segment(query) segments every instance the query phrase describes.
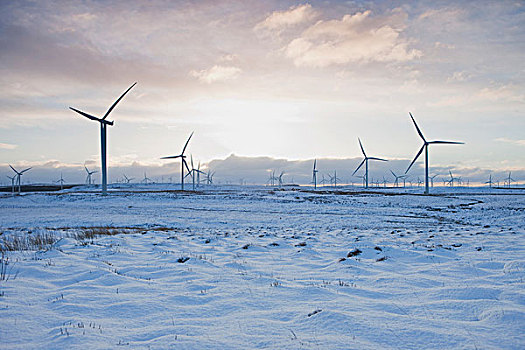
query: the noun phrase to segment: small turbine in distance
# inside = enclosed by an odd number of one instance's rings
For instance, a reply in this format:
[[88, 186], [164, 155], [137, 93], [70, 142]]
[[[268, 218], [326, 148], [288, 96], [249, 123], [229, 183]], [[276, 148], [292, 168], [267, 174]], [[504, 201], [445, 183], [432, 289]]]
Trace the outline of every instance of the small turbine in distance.
[[428, 146], [431, 144], [464, 144], [464, 142], [446, 141], [427, 141], [423, 135], [411, 113], [409, 111], [409, 114], [412, 120], [419, 135], [423, 141], [423, 145], [420, 149], [407, 169], [405, 173], [406, 175], [410, 169], [415, 162], [425, 149], [425, 194], [429, 194], [429, 186], [428, 163]]
[[172, 159], [181, 158], [181, 189], [183, 192], [184, 188], [184, 168], [185, 166], [188, 171], [190, 174], [190, 170], [187, 163], [185, 159], [186, 157], [184, 154], [185, 151], [191, 138], [192, 137], [194, 132], [192, 132], [186, 142], [181, 153], [181, 154], [174, 156], [170, 156], [159, 158], [162, 159]]
[[313, 179], [312, 181], [314, 185], [314, 190], [316, 189], [317, 185], [317, 175], [318, 171], [316, 167], [316, 159], [314, 160], [313, 171]]
[[16, 173], [16, 177], [18, 185], [18, 194], [22, 193], [21, 192], [21, 177], [24, 173], [32, 168], [33, 167], [30, 167], [19, 172], [12, 166], [10, 165], [8, 166]]
[[368, 180], [368, 160], [387, 161], [389, 161], [388, 160], [375, 157], [368, 157], [365, 152], [361, 142], [359, 138], [358, 137], [359, 144], [362, 152], [365, 158], [363, 160], [356, 169], [352, 175], [353, 176], [360, 169], [363, 164], [365, 164], [365, 175], [364, 179], [365, 183], [365, 188], [368, 188], [369, 181]]
[[97, 172], [96, 170], [92, 171], [89, 171], [87, 167], [85, 165], [84, 167], [87, 173], [86, 180], [86, 184], [91, 185], [92, 183], [92, 175]]

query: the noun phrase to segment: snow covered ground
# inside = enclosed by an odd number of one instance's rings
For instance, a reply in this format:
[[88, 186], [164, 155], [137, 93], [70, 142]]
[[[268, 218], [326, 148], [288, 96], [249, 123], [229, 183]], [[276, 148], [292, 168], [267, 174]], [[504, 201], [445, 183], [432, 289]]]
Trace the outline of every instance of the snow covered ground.
[[[435, 188], [435, 196], [420, 196], [421, 189], [389, 189], [368, 193], [339, 193], [305, 190], [274, 190], [264, 187], [208, 187], [197, 193], [177, 193], [175, 185], [119, 186], [107, 198], [85, 188], [0, 198], [0, 245], [18, 238], [52, 236], [57, 240], [44, 250], [8, 251], [2, 260], [9, 258], [5, 278], [0, 281], [0, 347], [4, 349], [99, 349], [116, 348], [145, 349], [245, 349], [249, 348], [318, 349], [440, 348], [499, 349], [525, 349], [525, 190], [491, 190], [484, 188]], [[81, 238], [95, 227], [95, 232], [116, 234]]]

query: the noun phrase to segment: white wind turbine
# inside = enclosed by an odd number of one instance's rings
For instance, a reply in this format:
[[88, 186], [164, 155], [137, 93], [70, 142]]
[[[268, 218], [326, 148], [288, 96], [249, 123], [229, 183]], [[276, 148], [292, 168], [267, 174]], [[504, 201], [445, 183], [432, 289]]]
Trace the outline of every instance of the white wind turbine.
[[401, 175], [399, 176], [396, 174], [391, 170], [390, 171], [395, 178], [394, 186], [397, 187], [399, 187], [399, 179], [402, 179], [404, 182], [405, 184], [405, 180], [407, 176], [408, 175]]
[[337, 181], [341, 179], [337, 177], [337, 173], [335, 169], [334, 171], [334, 176], [331, 176], [331, 174], [328, 174], [330, 180], [329, 180], [331, 184], [333, 184], [336, 189], [337, 187]]
[[363, 164], [365, 164], [365, 188], [368, 188], [369, 181], [368, 180], [368, 160], [387, 161], [386, 159], [383, 159], [375, 157], [368, 157], [365, 152], [361, 142], [359, 138], [358, 137], [359, 144], [362, 152], [365, 158], [363, 160], [356, 169], [352, 175], [356, 175], [354, 174], [360, 169]]
[[213, 183], [213, 176], [215, 175], [215, 171], [211, 172], [209, 169], [208, 172], [206, 174], [206, 181], [207, 185], [212, 185]]
[[489, 174], [489, 178], [488, 181], [484, 182], [489, 185], [490, 188], [494, 187], [493, 186], [492, 176], [493, 175]]
[[[192, 155], [191, 154], [190, 159], [191, 169], [186, 176], [191, 176], [192, 178], [192, 187], [194, 192], [196, 189], [196, 184], [198, 187], [198, 183], [200, 178], [200, 173], [204, 173], [203, 174], [205, 173], [199, 170], [200, 166], [200, 161], [198, 168], [194, 168], [194, 164]], [[196, 173], [197, 175], [197, 183], [196, 180]]]
[[87, 173], [86, 180], [86, 184], [91, 185], [92, 183], [92, 175], [97, 172], [96, 170], [92, 171], [88, 171], [90, 170], [85, 166], [84, 167]]
[[106, 156], [107, 144], [106, 128], [108, 125], [111, 126], [115, 123], [112, 121], [107, 121], [106, 119], [114, 108], [120, 101], [137, 83], [135, 82], [119, 97], [107, 111], [102, 118], [98, 118], [94, 116], [71, 107], [69, 108], [72, 110], [91, 120], [96, 121], [100, 123], [101, 137], [101, 148], [102, 182], [102, 195], [107, 195], [107, 177]]
[[282, 178], [285, 173], [283, 170], [280, 175], [277, 177], [279, 185], [279, 187], [282, 187], [283, 185], [283, 180]]
[[427, 141], [423, 135], [411, 113], [409, 111], [409, 114], [412, 120], [419, 135], [423, 141], [423, 145], [416, 155], [412, 162], [410, 164], [405, 173], [406, 175], [410, 169], [415, 162], [423, 151], [424, 149], [425, 151], [425, 194], [429, 194], [429, 186], [428, 163], [428, 146], [431, 144], [464, 144], [463, 142], [445, 141]]
[[16, 177], [18, 185], [18, 194], [22, 193], [21, 192], [21, 177], [24, 173], [32, 168], [33, 167], [30, 167], [19, 172], [15, 168], [10, 165], [9, 165], [12, 170], [16, 173]]
[[324, 174], [322, 174], [322, 180], [321, 178], [320, 184], [324, 185], [322, 186], [327, 185], [325, 184], [329, 181], [327, 181]]
[[318, 171], [316, 167], [316, 159], [314, 160], [313, 171], [313, 179], [312, 181], [314, 185], [314, 190], [316, 189], [317, 185], [317, 175]]
[[16, 175], [15, 175], [11, 177], [10, 176], [6, 176], [11, 180], [12, 194], [14, 197], [15, 187], [15, 183]]
[[184, 188], [184, 177], [185, 179], [184, 172], [184, 168], [185, 166], [188, 171], [189, 174], [190, 170], [187, 163], [185, 159], [186, 157], [184, 154], [185, 151], [192, 136], [194, 132], [192, 132], [189, 137], [184, 146], [180, 155], [163, 157], [160, 159], [172, 159], [181, 158], [181, 189], [183, 192]]
[[61, 172], [61, 176], [59, 180], [55, 181], [56, 183], [60, 183], [61, 189], [62, 191], [63, 189], [63, 185], [65, 181], [63, 178], [63, 176]]
[[449, 171], [450, 178], [447, 182], [449, 183], [450, 187], [454, 187], [454, 181], [457, 181], [459, 186], [461, 183], [461, 177], [454, 177], [450, 170]]
[[429, 177], [431, 181], [431, 186], [433, 189], [434, 185], [434, 178], [438, 176], [438, 174], [434, 174], [436, 175], [430, 176]]
[[146, 184], [147, 186], [149, 180], [150, 183], [151, 181], [151, 180], [148, 176], [147, 178], [146, 172], [144, 172], [144, 177], [141, 181], [141, 182]]
[[128, 184], [135, 178], [128, 178], [124, 173], [123, 176], [126, 182], [126, 184]]
[[516, 181], [512, 178], [511, 177], [511, 172], [509, 172], [508, 177], [506, 181], [507, 184], [510, 189], [511, 185], [511, 182], [515, 182]]

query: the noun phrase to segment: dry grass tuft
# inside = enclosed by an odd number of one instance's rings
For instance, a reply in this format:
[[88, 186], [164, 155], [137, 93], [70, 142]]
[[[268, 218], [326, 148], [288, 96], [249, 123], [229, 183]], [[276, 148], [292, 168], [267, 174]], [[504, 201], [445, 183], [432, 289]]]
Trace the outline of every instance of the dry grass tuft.
[[16, 251], [39, 250], [45, 250], [50, 249], [53, 244], [58, 240], [55, 234], [49, 233], [41, 233], [43, 234], [30, 235], [26, 235], [22, 236], [16, 235], [4, 237], [0, 245], [0, 250], [2, 253], [6, 251]]

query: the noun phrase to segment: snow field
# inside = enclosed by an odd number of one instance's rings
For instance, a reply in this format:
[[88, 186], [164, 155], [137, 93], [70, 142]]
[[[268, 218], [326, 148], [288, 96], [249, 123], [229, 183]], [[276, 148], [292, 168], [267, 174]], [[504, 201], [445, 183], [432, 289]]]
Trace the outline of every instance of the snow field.
[[[340, 195], [255, 188], [209, 191], [196, 194], [164, 193], [114, 193], [106, 199], [90, 193], [66, 192], [58, 195], [38, 194], [0, 198], [1, 241], [15, 235], [53, 234], [58, 240], [49, 250], [9, 252], [11, 278], [0, 282], [0, 344], [7, 349], [93, 348], [180, 349], [213, 348], [329, 348], [333, 349], [422, 348], [442, 348], [515, 349], [524, 347], [525, 301], [524, 195], [456, 194], [430, 197], [410, 195], [387, 196], [374, 194]], [[79, 240], [72, 237], [86, 227], [112, 227], [121, 234]]]

